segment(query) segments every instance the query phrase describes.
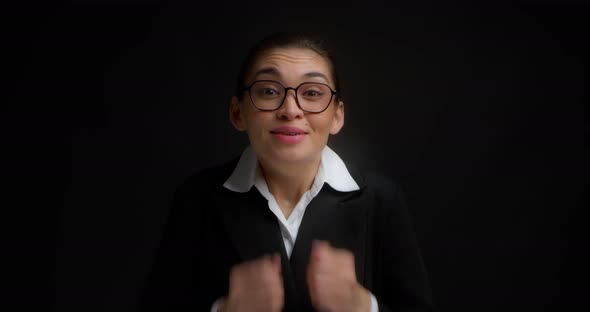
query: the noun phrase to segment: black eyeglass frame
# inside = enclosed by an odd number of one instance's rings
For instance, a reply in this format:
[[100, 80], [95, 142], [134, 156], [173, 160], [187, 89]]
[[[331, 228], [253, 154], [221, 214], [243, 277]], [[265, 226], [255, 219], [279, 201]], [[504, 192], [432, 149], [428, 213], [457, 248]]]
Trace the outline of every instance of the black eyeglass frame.
[[[337, 92], [332, 89], [328, 84], [317, 82], [303, 82], [298, 86], [294, 88], [285, 86], [281, 83], [277, 81], [273, 80], [255, 80], [249, 86], [244, 87], [243, 91], [248, 91], [249, 98], [256, 109], [263, 111], [275, 111], [281, 108], [285, 101], [287, 94], [289, 90], [294, 90], [295, 94], [296, 103], [299, 108], [303, 111], [309, 113], [321, 113], [325, 111], [330, 105], [334, 96]], [[252, 86], [259, 82], [271, 82], [276, 83], [283, 87], [285, 91], [280, 105], [274, 109], [262, 109], [257, 106], [252, 98], [251, 91]], [[298, 89], [302, 86], [307, 84], [318, 84], [326, 86], [331, 92], [330, 99], [323, 110], [319, 111], [310, 111], [303, 109], [299, 102], [298, 95]]]

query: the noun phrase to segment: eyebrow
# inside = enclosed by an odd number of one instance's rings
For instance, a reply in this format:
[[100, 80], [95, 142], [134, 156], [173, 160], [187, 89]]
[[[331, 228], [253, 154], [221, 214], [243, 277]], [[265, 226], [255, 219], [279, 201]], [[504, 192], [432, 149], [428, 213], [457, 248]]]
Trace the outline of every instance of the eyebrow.
[[256, 77], [262, 74], [270, 74], [276, 76], [281, 76], [279, 71], [275, 68], [273, 67], [266, 67], [259, 70], [255, 73], [254, 77]]
[[[254, 75], [254, 77], [256, 77], [262, 74], [269, 74], [271, 75], [280, 77], [281, 75], [279, 71], [276, 68], [272, 67], [266, 67], [257, 71]], [[329, 82], [330, 81], [326, 75], [320, 72], [308, 72], [303, 75], [304, 77], [309, 78], [313, 78], [317, 77], [322, 78], [327, 82]]]
[[322, 73], [318, 72], [307, 72], [309, 73], [305, 73], [304, 76], [310, 78], [318, 77], [322, 78], [327, 82], [329, 82], [329, 80], [327, 76]]

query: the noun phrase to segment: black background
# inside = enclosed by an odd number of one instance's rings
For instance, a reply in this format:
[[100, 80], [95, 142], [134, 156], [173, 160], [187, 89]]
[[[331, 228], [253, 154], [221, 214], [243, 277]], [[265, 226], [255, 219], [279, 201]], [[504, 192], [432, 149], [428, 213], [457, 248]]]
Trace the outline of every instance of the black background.
[[11, 265], [5, 267], [15, 276], [4, 290], [7, 298], [24, 306], [51, 304], [60, 311], [133, 311], [160, 234], [176, 183], [197, 170], [235, 157], [247, 144], [246, 136], [232, 129], [226, 114], [238, 66], [249, 44], [276, 30], [312, 30], [332, 42], [341, 74], [346, 113], [345, 128], [329, 143], [343, 158], [370, 170], [380, 170], [396, 178], [404, 187], [433, 288], [436, 303], [440, 311], [564, 311], [584, 303], [589, 289], [583, 276], [587, 245], [582, 214], [585, 168], [584, 63], [589, 35], [582, 24], [589, 14], [583, 2], [531, 1], [469, 5], [455, 3], [406, 5], [391, 3], [326, 4], [295, 2], [201, 3], [127, 0], [32, 4], [26, 2], [2, 12], [7, 100], [3, 106], [4, 177], [9, 180], [5, 207], [19, 216], [14, 230], [4, 236]]

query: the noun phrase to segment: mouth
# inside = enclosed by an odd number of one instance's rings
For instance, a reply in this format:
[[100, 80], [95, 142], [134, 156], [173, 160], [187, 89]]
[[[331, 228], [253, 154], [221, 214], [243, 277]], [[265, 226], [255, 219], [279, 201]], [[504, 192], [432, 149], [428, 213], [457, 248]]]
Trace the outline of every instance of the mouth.
[[295, 136], [306, 134], [306, 132], [302, 129], [298, 127], [290, 126], [281, 126], [270, 130], [270, 133], [274, 135]]
[[283, 135], [292, 136], [302, 135], [306, 133], [302, 132], [292, 132], [274, 131], [270, 131], [270, 133], [275, 134]]
[[270, 131], [271, 135], [279, 142], [283, 144], [297, 144], [304, 141], [307, 133], [302, 129], [297, 127], [289, 126], [279, 127], [274, 129]]

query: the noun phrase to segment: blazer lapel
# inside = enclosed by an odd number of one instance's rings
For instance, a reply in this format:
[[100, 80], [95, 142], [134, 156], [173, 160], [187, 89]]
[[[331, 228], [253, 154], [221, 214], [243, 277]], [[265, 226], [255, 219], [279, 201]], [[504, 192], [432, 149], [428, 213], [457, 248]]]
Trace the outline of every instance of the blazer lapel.
[[222, 211], [223, 219], [226, 226], [226, 230], [230, 238], [243, 261], [249, 261], [267, 254], [280, 253], [284, 250], [280, 229], [275, 217], [268, 208], [266, 199], [253, 187], [248, 193], [238, 193], [227, 190], [224, 191], [222, 195], [226, 202], [223, 206]]
[[225, 190], [221, 196], [228, 202], [224, 206], [222, 214], [227, 233], [241, 258], [239, 262], [249, 261], [260, 257], [266, 254], [270, 254], [278, 252], [281, 256], [281, 264], [285, 296], [285, 311], [296, 311], [298, 297], [290, 262], [283, 243], [279, 225], [275, 215], [269, 210], [267, 200], [253, 187], [248, 193], [237, 193]]
[[306, 272], [313, 239], [328, 240], [334, 247], [347, 249], [354, 254], [357, 279], [362, 283], [365, 277], [365, 267], [367, 228], [367, 202], [364, 177], [353, 167], [347, 166], [361, 190], [350, 192], [338, 192], [326, 184], [308, 206], [303, 217], [291, 257], [287, 257], [278, 222], [275, 216], [268, 208], [268, 203], [254, 186], [248, 193], [237, 193], [225, 189], [218, 195], [225, 203], [220, 208], [226, 231], [241, 258], [239, 262], [253, 260], [265, 254], [281, 253], [282, 271], [285, 295], [285, 311], [312, 311], [306, 277]]
[[306, 273], [310, 255], [312, 241], [316, 239], [328, 241], [333, 247], [347, 249], [355, 255], [355, 267], [358, 280], [362, 283], [364, 278], [365, 256], [365, 239], [367, 235], [367, 214], [366, 203], [362, 186], [361, 190], [352, 192], [339, 192], [331, 188], [328, 184], [324, 184], [323, 188], [307, 207], [301, 224], [290, 260], [297, 289], [300, 296], [300, 301], [305, 303], [310, 310], [311, 305], [306, 277]]

